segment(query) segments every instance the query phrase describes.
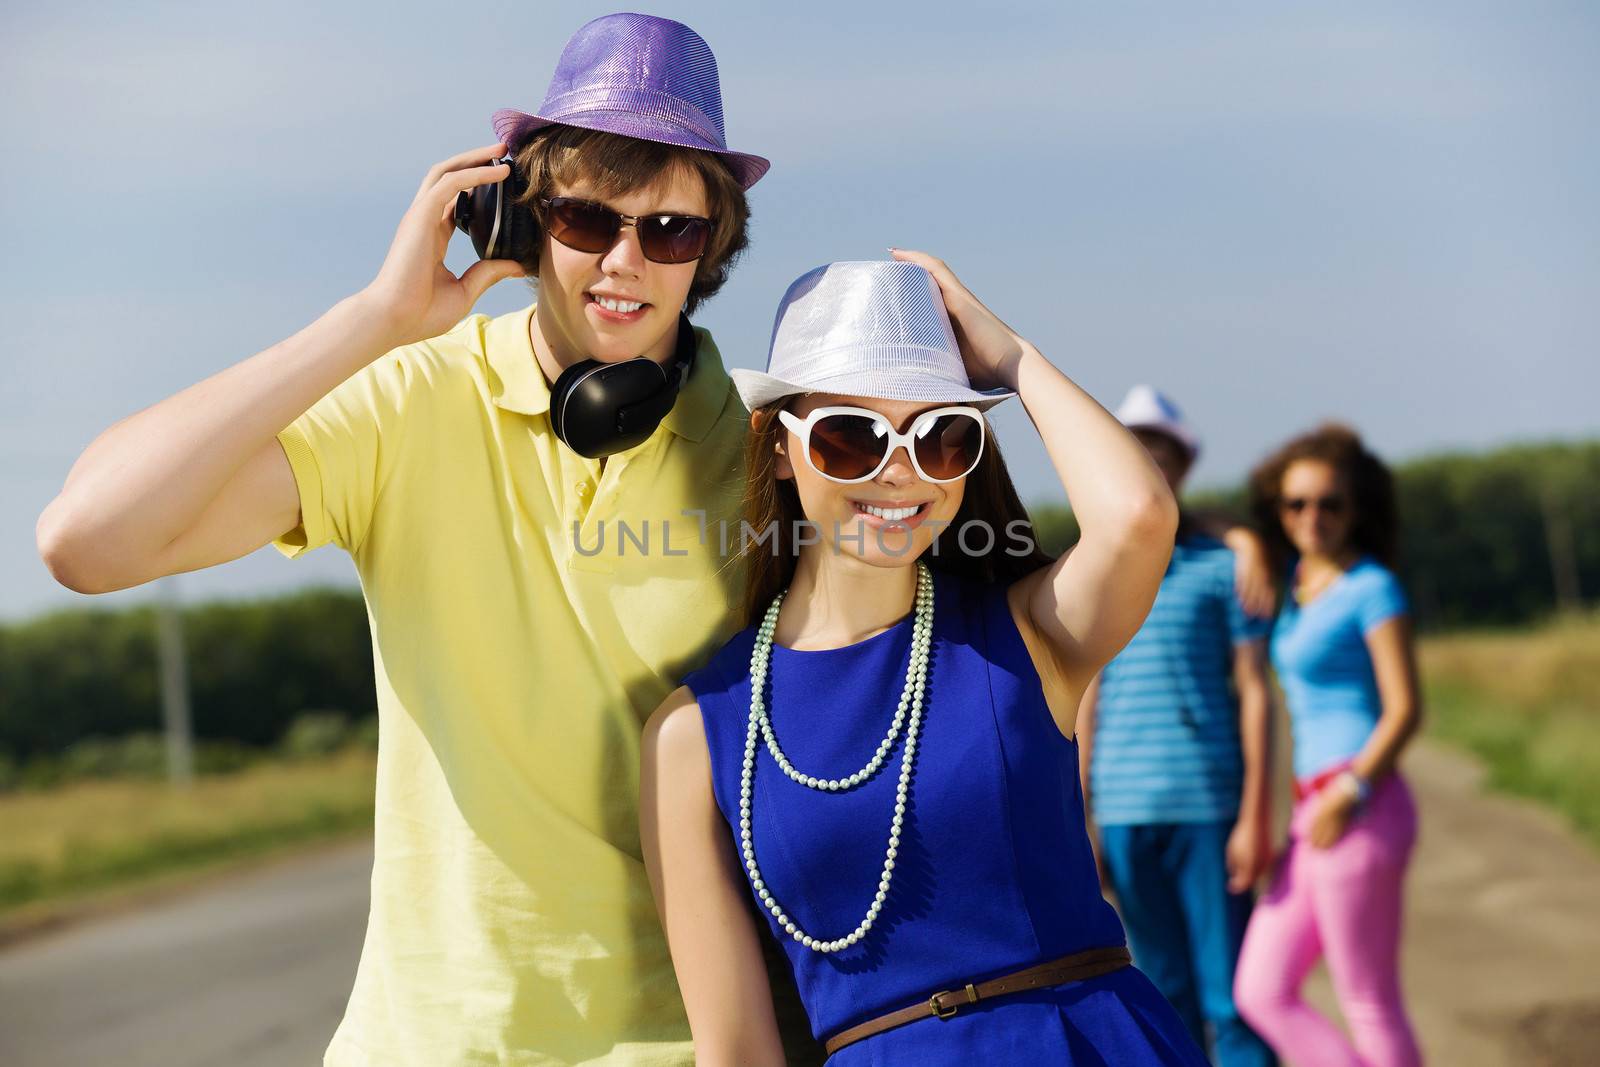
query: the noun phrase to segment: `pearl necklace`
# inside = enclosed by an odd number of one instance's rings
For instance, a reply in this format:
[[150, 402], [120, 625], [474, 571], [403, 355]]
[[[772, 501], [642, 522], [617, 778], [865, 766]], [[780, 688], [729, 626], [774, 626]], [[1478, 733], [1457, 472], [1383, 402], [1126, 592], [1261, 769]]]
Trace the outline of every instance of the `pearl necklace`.
[[[918, 561], [913, 634], [905, 688], [888, 733], [866, 766], [843, 779], [821, 779], [798, 772], [779, 747], [764, 701], [773, 635], [785, 591], [776, 595], [758, 630], [750, 665], [752, 692], [740, 791], [740, 827], [742, 852], [749, 879], [760, 900], [787, 934], [806, 947], [822, 953], [840, 952], [863, 939], [881, 911], [891, 883], [909, 789], [911, 771], [921, 722], [934, 607], [932, 578], [925, 563]], [[774, 760], [789, 778], [812, 789], [825, 792], [845, 791], [856, 787], [873, 777], [882, 766], [904, 726], [906, 737], [884, 865], [877, 891], [860, 924], [846, 937], [824, 941], [805, 932], [789, 917], [764, 883], [755, 858], [752, 833], [752, 787], [758, 738], [763, 738]]]

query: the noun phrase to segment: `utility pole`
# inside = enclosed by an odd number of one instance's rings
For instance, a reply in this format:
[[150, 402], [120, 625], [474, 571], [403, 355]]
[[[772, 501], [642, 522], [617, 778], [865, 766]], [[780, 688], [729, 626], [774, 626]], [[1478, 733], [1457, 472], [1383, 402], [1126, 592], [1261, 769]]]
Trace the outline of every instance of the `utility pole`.
[[169, 784], [183, 789], [191, 783], [193, 775], [193, 748], [186, 649], [176, 575], [161, 578], [157, 611], [161, 693]]
[[1541, 493], [1542, 513], [1550, 562], [1557, 609], [1565, 613], [1577, 612], [1583, 606], [1571, 520], [1564, 511], [1553, 487], [1546, 483]]

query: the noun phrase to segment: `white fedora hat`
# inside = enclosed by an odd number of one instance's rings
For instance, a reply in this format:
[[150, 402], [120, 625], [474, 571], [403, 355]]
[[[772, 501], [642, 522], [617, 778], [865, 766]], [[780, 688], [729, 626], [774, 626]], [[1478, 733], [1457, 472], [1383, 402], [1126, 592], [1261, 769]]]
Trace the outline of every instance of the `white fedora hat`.
[[748, 410], [797, 394], [819, 392], [881, 399], [969, 404], [982, 410], [1017, 394], [1003, 386], [977, 391], [970, 382], [935, 278], [922, 266], [900, 261], [835, 262], [806, 272], [787, 289], [776, 314], [766, 373], [736, 368], [729, 372]]
[[1192, 461], [1200, 453], [1200, 440], [1171, 400], [1152, 386], [1141, 384], [1132, 387], [1114, 415], [1128, 429], [1145, 429], [1163, 433], [1174, 439], [1187, 450]]

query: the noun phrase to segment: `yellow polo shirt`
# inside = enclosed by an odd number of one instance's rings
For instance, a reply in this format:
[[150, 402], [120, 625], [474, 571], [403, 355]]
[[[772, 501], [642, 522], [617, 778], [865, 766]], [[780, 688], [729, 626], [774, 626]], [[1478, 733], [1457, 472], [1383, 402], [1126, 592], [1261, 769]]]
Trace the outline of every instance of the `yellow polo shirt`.
[[600, 464], [560, 445], [549, 427], [549, 389], [529, 344], [530, 308], [493, 319], [473, 315], [446, 335], [392, 351], [345, 382], [279, 435], [299, 488], [303, 524], [277, 543], [290, 557], [331, 541], [350, 552], [360, 573], [373, 636], [380, 724], [371, 913], [354, 989], [326, 1058], [327, 1065], [690, 1064], [690, 1035], [642, 862], [637, 821], [639, 739], [643, 722], [687, 672], [698, 667], [733, 634], [741, 567], [720, 552], [717, 521], [737, 532], [747, 417], [709, 335], [702, 330], [692, 375], [664, 423], [647, 441]]

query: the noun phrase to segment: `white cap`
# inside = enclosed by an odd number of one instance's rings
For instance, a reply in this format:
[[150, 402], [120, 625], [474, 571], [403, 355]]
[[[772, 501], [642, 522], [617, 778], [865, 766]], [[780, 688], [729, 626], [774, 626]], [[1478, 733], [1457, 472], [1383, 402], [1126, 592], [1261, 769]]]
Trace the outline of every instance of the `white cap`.
[[1185, 421], [1179, 409], [1164, 395], [1152, 386], [1141, 384], [1132, 387], [1116, 411], [1115, 417], [1129, 429], [1145, 429], [1161, 432], [1173, 438], [1186, 448], [1192, 461], [1200, 453], [1200, 440]]

